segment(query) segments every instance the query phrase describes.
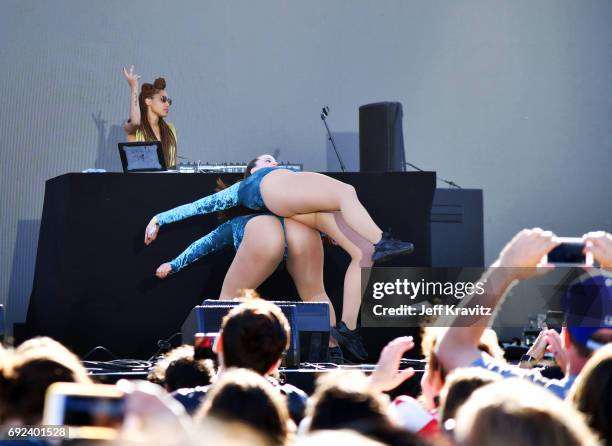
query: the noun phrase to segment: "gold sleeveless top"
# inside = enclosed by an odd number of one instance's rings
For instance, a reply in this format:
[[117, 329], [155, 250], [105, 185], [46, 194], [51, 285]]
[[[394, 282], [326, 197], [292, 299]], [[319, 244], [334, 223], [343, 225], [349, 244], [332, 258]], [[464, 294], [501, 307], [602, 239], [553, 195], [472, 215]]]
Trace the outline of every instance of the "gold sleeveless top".
[[[176, 146], [173, 145], [169, 147], [168, 154], [168, 158], [166, 161], [168, 168], [175, 167], [177, 159], [177, 151]], [[142, 130], [138, 128], [135, 134], [135, 140], [143, 142], [145, 141], [145, 136]], [[177, 133], [175, 128], [173, 124], [167, 121], [166, 123], [170, 129], [174, 136], [175, 140], [178, 145]]]

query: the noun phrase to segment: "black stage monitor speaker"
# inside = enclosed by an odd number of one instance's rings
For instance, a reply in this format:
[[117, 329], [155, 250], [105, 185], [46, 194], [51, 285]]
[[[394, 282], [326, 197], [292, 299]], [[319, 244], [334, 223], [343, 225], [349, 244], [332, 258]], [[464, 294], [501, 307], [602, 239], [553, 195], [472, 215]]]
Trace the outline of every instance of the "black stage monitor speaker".
[[[300, 361], [317, 362], [325, 362], [327, 358], [329, 335], [329, 307], [327, 303], [308, 303], [289, 301], [275, 301], [289, 321], [291, 332], [290, 345], [283, 362], [284, 367], [299, 367]], [[181, 330], [183, 343], [192, 343], [195, 333], [202, 332], [219, 332], [223, 317], [234, 307], [240, 305], [241, 301], [205, 300], [202, 305], [194, 307], [183, 324]]]
[[360, 155], [360, 172], [392, 172], [405, 170], [405, 159], [402, 124], [403, 110], [400, 102], [380, 102], [359, 106], [359, 133]]

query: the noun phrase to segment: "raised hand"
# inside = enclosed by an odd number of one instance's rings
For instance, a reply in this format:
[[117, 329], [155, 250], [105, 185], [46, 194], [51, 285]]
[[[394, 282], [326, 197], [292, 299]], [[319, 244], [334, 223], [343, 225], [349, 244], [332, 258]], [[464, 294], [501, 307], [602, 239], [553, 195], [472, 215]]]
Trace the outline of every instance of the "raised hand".
[[409, 378], [413, 376], [415, 372], [413, 368], [408, 368], [403, 370], [399, 370], [401, 358], [405, 352], [411, 350], [414, 346], [413, 338], [404, 336], [394, 339], [387, 344], [382, 351], [375, 370], [370, 377], [370, 384], [376, 389], [380, 391], [388, 391], [393, 389]]
[[156, 271], [156, 276], [161, 279], [165, 279], [172, 271], [172, 267], [171, 267], [170, 263], [164, 263], [158, 267]]
[[612, 234], [602, 231], [595, 232], [589, 232], [582, 237], [585, 241], [585, 251], [589, 251], [593, 254], [593, 258], [598, 261], [602, 268], [612, 270]]
[[131, 65], [128, 71], [124, 66], [123, 69], [123, 74], [127, 81], [130, 87], [133, 91], [137, 91], [138, 89], [138, 80], [142, 77], [135, 73], [134, 70], [134, 65]]
[[541, 330], [538, 336], [526, 354], [539, 360], [543, 358], [548, 345], [546, 336], [548, 330]]
[[153, 217], [146, 227], [144, 241], [145, 245], [148, 245], [153, 242], [156, 238], [159, 231], [159, 225], [157, 221], [156, 217]]
[[513, 275], [517, 276], [518, 279], [526, 279], [538, 275], [544, 274], [553, 268], [549, 265], [541, 265], [541, 259], [560, 243], [556, 241], [555, 235], [550, 231], [545, 231], [539, 228], [521, 230], [502, 250], [499, 257], [494, 266], [510, 268]]
[[[546, 349], [553, 354], [558, 365], [561, 369], [564, 374], [567, 373], [567, 368], [569, 363], [567, 353], [563, 345], [562, 339], [560, 334], [556, 330], [552, 329], [545, 330], [546, 336], [547, 347]], [[563, 327], [562, 331], [566, 329]]]

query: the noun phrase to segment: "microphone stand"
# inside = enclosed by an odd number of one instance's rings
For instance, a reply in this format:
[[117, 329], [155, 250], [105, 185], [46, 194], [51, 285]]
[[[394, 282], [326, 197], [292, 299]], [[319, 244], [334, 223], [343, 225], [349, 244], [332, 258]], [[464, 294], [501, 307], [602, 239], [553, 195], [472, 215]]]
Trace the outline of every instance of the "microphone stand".
[[[437, 180], [444, 182], [452, 188], [462, 189], [461, 187], [452, 181], [444, 179], [436, 175]], [[419, 171], [424, 172], [424, 170], [413, 164], [408, 162], [405, 162], [405, 164], [410, 166]]]
[[335, 142], [326, 121], [326, 116], [325, 112], [321, 112], [321, 119], [323, 122], [328, 136], [328, 140], [330, 141], [339, 162], [342, 172], [346, 172], [345, 166], [339, 153], [335, 144]]

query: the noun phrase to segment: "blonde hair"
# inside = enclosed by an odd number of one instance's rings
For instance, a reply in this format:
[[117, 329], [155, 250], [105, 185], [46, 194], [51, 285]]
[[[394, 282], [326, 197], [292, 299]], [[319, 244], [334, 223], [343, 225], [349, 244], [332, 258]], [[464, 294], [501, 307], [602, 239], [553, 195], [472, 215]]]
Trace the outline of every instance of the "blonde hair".
[[[424, 327], [422, 331], [421, 351], [426, 360], [426, 367], [430, 373], [439, 372], [443, 382], [445, 380], [447, 372], [443, 367], [436, 354], [436, 350], [437, 342], [448, 328], [446, 327]], [[480, 339], [478, 347], [481, 351], [485, 352], [493, 357], [497, 360], [504, 361], [504, 354], [503, 350], [499, 345], [497, 335], [493, 329], [485, 329]]]
[[91, 379], [88, 374], [79, 357], [62, 344], [49, 337], [35, 337], [24, 342], [16, 348], [10, 367], [13, 371], [18, 368], [29, 362], [39, 360], [47, 360], [56, 362], [62, 365], [71, 371], [76, 382], [87, 383], [92, 383]]
[[591, 428], [597, 431], [608, 445], [612, 444], [612, 426], [610, 422], [612, 418], [612, 344], [608, 344], [595, 352], [582, 369], [567, 398], [580, 411], [587, 417], [587, 421]]
[[459, 410], [456, 419], [455, 438], [461, 446], [484, 445], [507, 446], [525, 445], [552, 446], [594, 446], [599, 444], [596, 437], [587, 426], [581, 414], [570, 405], [560, 400], [549, 391], [527, 381], [512, 377], [496, 383], [489, 384], [475, 391]]

